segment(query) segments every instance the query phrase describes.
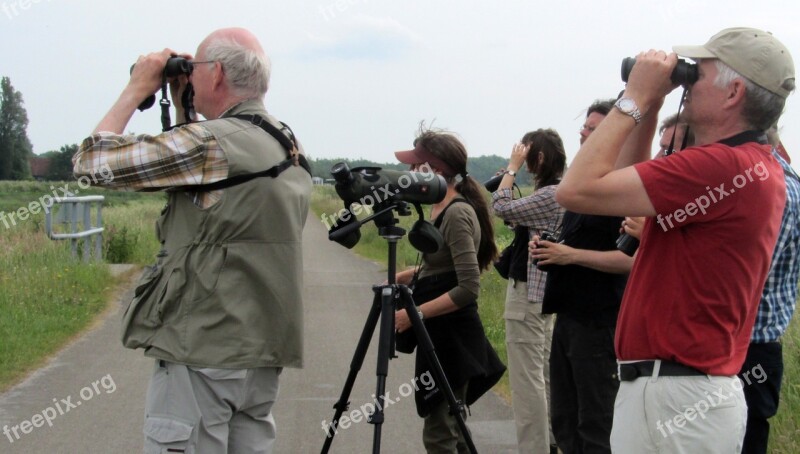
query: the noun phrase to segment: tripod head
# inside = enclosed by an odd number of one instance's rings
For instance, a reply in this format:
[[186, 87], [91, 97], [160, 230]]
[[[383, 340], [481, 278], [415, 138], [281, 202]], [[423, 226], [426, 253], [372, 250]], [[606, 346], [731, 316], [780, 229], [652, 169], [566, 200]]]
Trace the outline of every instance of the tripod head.
[[[360, 227], [373, 220], [378, 228], [379, 235], [390, 241], [397, 241], [405, 235], [406, 231], [397, 225], [398, 221], [393, 212], [403, 216], [412, 215], [408, 202], [396, 200], [392, 200], [373, 205], [374, 213], [363, 220], [357, 220], [346, 202], [343, 213], [340, 213], [339, 218], [329, 230], [329, 240], [335, 241], [348, 248], [354, 247], [360, 239]], [[443, 239], [437, 228], [425, 221], [423, 212], [419, 203], [415, 203], [418, 219], [408, 234], [410, 243], [419, 251], [425, 253], [436, 253], [443, 243]]]

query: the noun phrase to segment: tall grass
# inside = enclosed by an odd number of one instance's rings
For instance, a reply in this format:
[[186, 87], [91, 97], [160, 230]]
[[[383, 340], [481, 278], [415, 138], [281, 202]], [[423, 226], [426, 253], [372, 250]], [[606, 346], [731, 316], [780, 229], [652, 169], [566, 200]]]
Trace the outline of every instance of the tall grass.
[[[0, 390], [5, 389], [42, 364], [44, 360], [90, 324], [95, 317], [106, 307], [117, 282], [111, 275], [105, 262], [84, 263], [81, 259], [72, 257], [69, 241], [54, 241], [47, 238], [44, 228], [44, 211], [10, 222], [8, 215], [39, 201], [43, 196], [54, 193], [52, 188], [74, 183], [7, 182], [0, 182], [0, 212], [6, 214], [7, 223], [0, 223], [0, 310]], [[91, 189], [78, 195], [101, 194], [108, 198], [103, 211], [107, 230], [104, 234], [106, 243], [115, 237], [113, 231], [125, 228], [128, 236], [136, 239], [130, 263], [147, 263], [152, 261], [158, 248], [153, 232], [153, 223], [164, 202], [160, 196], [113, 192]]]

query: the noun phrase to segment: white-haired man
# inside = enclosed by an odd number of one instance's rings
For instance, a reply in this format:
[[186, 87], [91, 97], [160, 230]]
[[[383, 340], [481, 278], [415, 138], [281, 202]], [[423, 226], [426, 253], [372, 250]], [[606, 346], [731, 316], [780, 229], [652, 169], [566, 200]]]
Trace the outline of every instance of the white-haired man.
[[615, 340], [621, 383], [616, 400], [611, 445], [613, 453], [689, 452], [726, 453], [741, 451], [747, 409], [737, 374], [746, 355], [755, 316], [776, 241], [786, 195], [782, 168], [771, 154], [764, 132], [778, 120], [788, 95], [794, 88], [794, 65], [787, 49], [769, 33], [749, 28], [731, 28], [714, 35], [705, 45], [675, 47], [675, 53], [698, 60], [699, 79], [689, 87], [684, 118], [695, 132], [696, 144], [666, 159], [649, 160], [649, 152], [664, 96], [675, 88], [669, 77], [677, 63], [677, 55], [653, 50], [639, 54], [622, 99], [580, 149], [555, 196], [566, 209], [597, 214], [647, 216], [642, 241], [622, 302]]
[[216, 30], [198, 46], [196, 60], [188, 55], [190, 74], [177, 77], [170, 84], [180, 119], [184, 113], [180, 101], [188, 82], [193, 86], [195, 110], [209, 121], [187, 123], [155, 136], [122, 134], [139, 103], [160, 89], [165, 63], [176, 54], [168, 49], [139, 58], [120, 97], [73, 158], [75, 175], [95, 174], [100, 166], [109, 166], [115, 178], [107, 185], [114, 188], [169, 191], [169, 201], [158, 222], [157, 234], [162, 247], [157, 264], [145, 273], [124, 316], [122, 339], [127, 348], [144, 348], [146, 355], [155, 359], [155, 368], [148, 390], [144, 428], [146, 452], [270, 452], [276, 435], [271, 409], [276, 398], [281, 367], [302, 367], [302, 264], [301, 235], [307, 214], [311, 180], [306, 170], [294, 164], [302, 160], [289, 129], [267, 113], [262, 102], [269, 82], [269, 61], [255, 36], [242, 28]]

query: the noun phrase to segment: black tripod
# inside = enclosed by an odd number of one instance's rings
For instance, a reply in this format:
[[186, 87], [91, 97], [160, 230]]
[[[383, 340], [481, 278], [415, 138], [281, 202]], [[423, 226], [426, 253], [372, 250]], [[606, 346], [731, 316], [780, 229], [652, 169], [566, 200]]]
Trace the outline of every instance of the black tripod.
[[436, 380], [448, 402], [451, 414], [455, 415], [460, 430], [471, 452], [475, 454], [477, 450], [474, 445], [462, 415], [464, 404], [456, 399], [445, 375], [429, 336], [418, 314], [410, 291], [407, 286], [395, 284], [397, 242], [406, 234], [405, 230], [397, 226], [397, 220], [392, 213], [395, 209], [402, 214], [407, 208], [405, 202], [396, 202], [358, 223], [361, 225], [374, 219], [379, 229], [379, 235], [387, 240], [389, 250], [387, 280], [388, 284], [372, 287], [375, 294], [373, 303], [350, 365], [350, 370], [340, 397], [333, 407], [336, 411], [330, 424], [325, 442], [321, 452], [327, 453], [337, 431], [340, 417], [349, 407], [349, 398], [357, 375], [362, 365], [372, 337], [379, 320], [380, 326], [376, 374], [377, 378], [376, 399], [375, 411], [367, 417], [368, 423], [374, 424], [373, 453], [380, 453], [381, 431], [384, 418], [385, 389], [389, 360], [395, 357], [395, 307], [404, 307], [407, 311], [420, 349], [426, 356]]

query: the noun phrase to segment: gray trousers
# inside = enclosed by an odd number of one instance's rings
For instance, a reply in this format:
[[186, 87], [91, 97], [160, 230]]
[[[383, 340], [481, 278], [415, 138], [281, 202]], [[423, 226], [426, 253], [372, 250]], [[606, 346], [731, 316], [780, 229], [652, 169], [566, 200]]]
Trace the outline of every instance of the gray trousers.
[[551, 443], [556, 444], [550, 428], [549, 406], [550, 380], [549, 361], [555, 316], [541, 314], [542, 303], [530, 303], [527, 297], [527, 283], [509, 279], [505, 304], [506, 345], [507, 345], [509, 379], [516, 426], [519, 453], [547, 453]]
[[223, 369], [197, 368], [156, 360], [155, 370], [148, 386], [144, 430], [144, 452], [148, 454], [170, 452], [231, 454], [248, 453], [271, 453], [275, 438], [275, 425], [271, 410], [278, 393], [278, 378], [282, 369], [269, 367], [250, 369]]

